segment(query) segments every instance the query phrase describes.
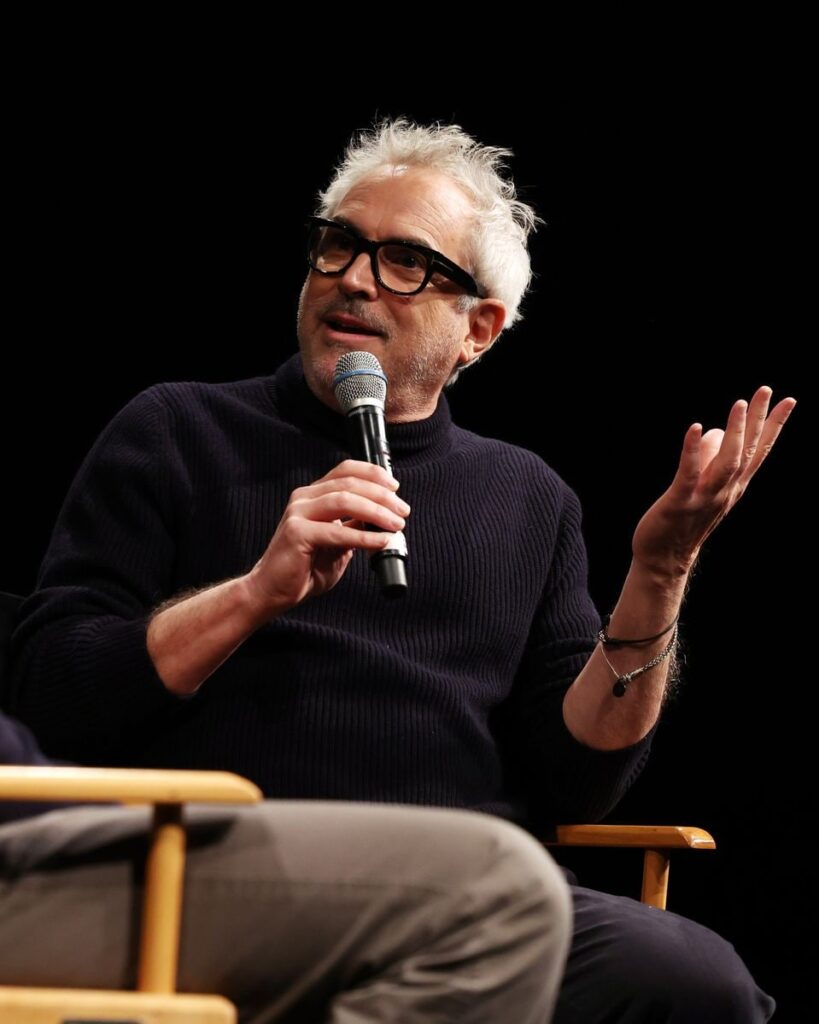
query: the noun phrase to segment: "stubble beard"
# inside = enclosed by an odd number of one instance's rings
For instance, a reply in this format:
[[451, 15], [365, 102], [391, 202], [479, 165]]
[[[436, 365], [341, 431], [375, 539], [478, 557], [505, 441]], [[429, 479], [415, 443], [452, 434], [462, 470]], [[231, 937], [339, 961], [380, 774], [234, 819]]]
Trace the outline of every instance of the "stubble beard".
[[[444, 345], [439, 334], [424, 332], [418, 335], [411, 349], [402, 360], [400, 367], [390, 364], [390, 333], [356, 302], [329, 303], [326, 309], [316, 315], [318, 323], [330, 311], [343, 311], [385, 331], [379, 340], [385, 346], [384, 369], [388, 377], [387, 412], [390, 416], [397, 415], [404, 419], [411, 419], [426, 415], [431, 396], [439, 395], [452, 373], [457, 347], [455, 333]], [[321, 358], [321, 349], [307, 344], [304, 304], [307, 285], [306, 281], [300, 295], [297, 313], [297, 334], [302, 355], [305, 378], [312, 391], [322, 400], [336, 408], [333, 383], [337, 361], [349, 348], [341, 344], [326, 346], [326, 353], [338, 352], [334, 359]], [[303, 358], [306, 351], [320, 357], [312, 359]]]

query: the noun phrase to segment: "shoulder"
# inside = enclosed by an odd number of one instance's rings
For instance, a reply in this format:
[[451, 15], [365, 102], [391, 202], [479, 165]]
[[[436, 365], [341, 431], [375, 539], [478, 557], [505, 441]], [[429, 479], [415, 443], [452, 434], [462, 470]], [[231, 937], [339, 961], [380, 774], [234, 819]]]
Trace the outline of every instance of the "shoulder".
[[528, 449], [498, 439], [485, 437], [453, 425], [455, 449], [461, 457], [473, 463], [486, 478], [495, 480], [508, 487], [510, 495], [517, 501], [527, 496], [550, 507], [556, 514], [565, 511], [580, 515], [580, 504], [576, 493], [558, 473], [542, 457]]
[[189, 381], [157, 383], [140, 393], [124, 408], [129, 409], [161, 409], [172, 415], [187, 414], [215, 414], [224, 409], [229, 409], [237, 413], [245, 410], [249, 413], [256, 411], [270, 412], [272, 407], [270, 392], [270, 377], [258, 377], [236, 381], [219, 383]]
[[118, 436], [124, 433], [128, 435], [179, 436], [187, 432], [206, 433], [211, 430], [219, 432], [229, 427], [235, 430], [237, 425], [263, 418], [269, 419], [274, 412], [270, 391], [270, 377], [259, 377], [225, 383], [187, 381], [159, 383], [151, 386], [136, 395], [119, 410], [102, 433], [103, 440], [108, 435]]
[[256, 438], [268, 432], [274, 412], [268, 388], [269, 378], [260, 377], [228, 383], [178, 382], [156, 384], [137, 394], [119, 410], [101, 431], [85, 459], [81, 472], [110, 464], [118, 469], [125, 466], [159, 476], [167, 466], [193, 462], [206, 465], [223, 452], [230, 456]]

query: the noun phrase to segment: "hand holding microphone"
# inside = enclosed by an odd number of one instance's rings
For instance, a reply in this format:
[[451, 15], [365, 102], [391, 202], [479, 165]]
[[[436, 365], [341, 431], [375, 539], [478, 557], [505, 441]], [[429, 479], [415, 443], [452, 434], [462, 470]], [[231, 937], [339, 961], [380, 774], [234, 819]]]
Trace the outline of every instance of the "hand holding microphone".
[[[338, 360], [334, 377], [334, 389], [337, 401], [347, 417], [351, 450], [355, 458], [381, 467], [392, 477], [390, 452], [386, 436], [385, 407], [387, 379], [376, 357], [365, 351], [348, 352]], [[370, 553], [370, 564], [376, 573], [383, 594], [388, 597], [402, 596], [407, 588], [405, 565], [407, 546], [403, 533], [396, 532], [385, 548]]]
[[407, 547], [401, 532], [410, 507], [396, 494], [397, 484], [392, 475], [383, 414], [386, 389], [385, 379], [377, 360], [367, 352], [346, 353], [339, 361], [336, 375], [338, 400], [349, 417], [352, 449], [357, 461], [345, 460], [320, 479], [293, 492], [267, 549], [246, 578], [252, 617], [261, 623], [333, 588], [344, 573], [357, 548], [367, 552], [385, 595], [396, 596], [405, 593], [406, 585], [403, 562]]

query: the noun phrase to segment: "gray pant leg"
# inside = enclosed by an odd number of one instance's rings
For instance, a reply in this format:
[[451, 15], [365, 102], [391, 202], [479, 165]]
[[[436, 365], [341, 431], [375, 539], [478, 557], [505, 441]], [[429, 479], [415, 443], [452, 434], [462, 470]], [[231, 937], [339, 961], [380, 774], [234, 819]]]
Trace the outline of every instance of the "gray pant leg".
[[[523, 832], [493, 817], [444, 810], [359, 804], [279, 802], [246, 809], [197, 814], [191, 831], [180, 971], [180, 989], [222, 992], [239, 1004], [243, 1020], [259, 1024], [276, 1021], [389, 1022], [545, 1022], [550, 1019], [568, 948], [571, 912], [565, 883], [546, 852]], [[0, 829], [0, 857], [6, 852], [6, 892], [0, 895], [0, 981], [85, 985], [132, 984], [138, 896], [139, 837], [145, 818], [129, 811], [94, 809], [57, 812], [35, 823]], [[3, 832], [37, 830], [47, 858], [33, 871], [31, 843]], [[93, 841], [94, 818], [103, 843]]]

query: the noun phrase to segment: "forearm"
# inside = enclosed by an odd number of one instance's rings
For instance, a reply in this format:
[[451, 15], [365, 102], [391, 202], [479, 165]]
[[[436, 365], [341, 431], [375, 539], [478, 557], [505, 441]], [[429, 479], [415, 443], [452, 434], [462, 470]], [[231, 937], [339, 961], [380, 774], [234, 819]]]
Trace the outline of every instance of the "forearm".
[[[616, 697], [613, 692], [615, 674], [606, 662], [599, 643], [588, 662], [568, 691], [563, 704], [563, 715], [568, 729], [576, 739], [588, 746], [600, 750], [616, 750], [636, 743], [652, 729], [661, 712], [672, 657], [668, 657], [632, 681], [624, 697]], [[633, 561], [607, 630], [612, 637], [635, 638], [653, 636], [673, 622], [679, 613], [688, 577], [688, 573], [660, 574], [649, 571]], [[668, 646], [672, 633], [668, 631], [649, 644], [608, 648], [604, 654], [620, 676], [644, 665]]]
[[391, 534], [363, 530], [352, 525], [355, 521], [371, 522], [385, 530], [402, 529], [409, 507], [395, 494], [396, 482], [379, 467], [349, 460], [338, 465], [319, 481], [294, 491], [272, 539], [261, 558], [249, 572], [161, 607], [150, 621], [147, 636], [148, 653], [166, 689], [179, 696], [191, 695], [257, 628], [308, 598], [313, 598], [332, 588], [345, 572], [355, 549], [382, 550]]
[[248, 576], [239, 576], [164, 605], [152, 617], [147, 630], [147, 649], [158, 675], [168, 690], [178, 696], [191, 695], [257, 628], [286, 609], [271, 605], [263, 606], [254, 593]]

